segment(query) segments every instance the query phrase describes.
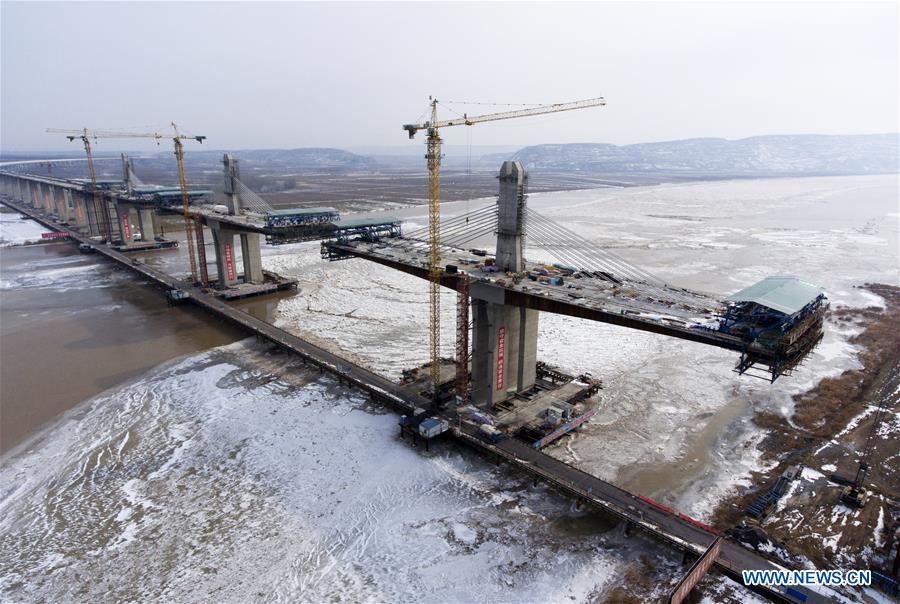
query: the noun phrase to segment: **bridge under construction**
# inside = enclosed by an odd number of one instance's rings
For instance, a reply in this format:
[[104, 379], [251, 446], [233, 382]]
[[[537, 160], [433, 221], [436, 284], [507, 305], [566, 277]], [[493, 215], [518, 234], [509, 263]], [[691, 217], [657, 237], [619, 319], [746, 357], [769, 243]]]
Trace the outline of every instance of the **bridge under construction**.
[[[471, 390], [474, 401], [496, 403], [512, 393], [525, 391], [534, 384], [539, 312], [550, 312], [636, 329], [719, 347], [740, 353], [735, 369], [740, 374], [762, 370], [772, 381], [791, 372], [820, 341], [827, 300], [819, 288], [791, 277], [772, 277], [726, 297], [672, 286], [527, 207], [527, 175], [519, 162], [504, 162], [499, 175], [500, 191], [497, 202], [443, 222], [439, 256], [441, 284], [471, 297], [473, 320]], [[322, 257], [331, 260], [362, 258], [426, 279], [431, 277], [430, 248], [425, 228], [400, 235], [369, 240], [325, 240], [322, 245]], [[525, 259], [526, 252], [541, 255], [540, 260]], [[458, 357], [465, 357], [465, 350], [457, 350]]]
[[[428, 441], [423, 425], [443, 425], [448, 436], [485, 454], [502, 459], [515, 468], [690, 555], [701, 555], [718, 536], [714, 529], [640, 495], [630, 493], [541, 452], [539, 444], [501, 433], [502, 421], [491, 427], [472, 420], [477, 413], [500, 416], [499, 410], [512, 408], [540, 379], [541, 366], [531, 366], [537, 335], [536, 323], [539, 312], [555, 312], [690, 340], [736, 351], [741, 357], [737, 371], [746, 371], [748, 358], [767, 367], [772, 380], [797, 365], [820, 337], [824, 296], [790, 280], [756, 286], [758, 291], [728, 299], [668, 286], [616, 257], [595, 253], [581, 243], [560, 245], [560, 228], [525, 208], [524, 169], [507, 162], [500, 173], [501, 191], [497, 204], [448, 221], [442, 248], [441, 284], [466, 294], [474, 310], [472, 354], [466, 358], [466, 380], [471, 380], [474, 414], [457, 405], [434, 406], [434, 398], [417, 383], [398, 384], [229, 305], [202, 284], [172, 276], [130, 259], [124, 251], [68, 228], [55, 213], [17, 197], [8, 172], [3, 175], [3, 203], [104, 256], [146, 277], [169, 292], [182, 291], [184, 299], [293, 354], [349, 386], [363, 389], [373, 399], [401, 413], [401, 422]], [[322, 253], [327, 259], [365, 258], [427, 279], [429, 269], [421, 232], [403, 233], [394, 219], [329, 226], [317, 222], [306, 232], [295, 230], [289, 236], [323, 240]], [[738, 579], [742, 570], [776, 568], [775, 564], [736, 542], [725, 540], [715, 565], [723, 572]], [[767, 294], [774, 300], [809, 295], [801, 314], [788, 304], [765, 314], [767, 323], [755, 330], [735, 330], [738, 321], [752, 321]], [[765, 596], [785, 602], [826, 601], [827, 597], [806, 589], [760, 588]], [[525, 260], [525, 235], [535, 247], [557, 245], [557, 262]], [[783, 321], [775, 329], [785, 337], [760, 341], [774, 315]], [[214, 220], [220, 211], [198, 208], [194, 216]], [[497, 238], [493, 249], [474, 246], [494, 234]], [[580, 265], [564, 251], [578, 248]], [[266, 228], [258, 221], [249, 221], [250, 228]], [[514, 185], [504, 192], [504, 184], [511, 179]], [[548, 232], [558, 239], [545, 241]], [[791, 292], [777, 291], [786, 285]]]

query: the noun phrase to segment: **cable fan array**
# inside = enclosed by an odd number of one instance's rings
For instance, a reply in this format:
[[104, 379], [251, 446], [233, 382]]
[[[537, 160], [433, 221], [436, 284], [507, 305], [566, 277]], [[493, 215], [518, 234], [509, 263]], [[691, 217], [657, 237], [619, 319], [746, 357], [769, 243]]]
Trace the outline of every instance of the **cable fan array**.
[[239, 179], [235, 178], [237, 185], [242, 207], [245, 207], [261, 214], [265, 214], [275, 209], [257, 194], [250, 189], [242, 182]]
[[[616, 254], [600, 248], [593, 242], [535, 211], [527, 208], [525, 215], [526, 248], [539, 249], [549, 254], [556, 263], [596, 277], [603, 275], [635, 285], [640, 284], [644, 292], [664, 300], [694, 305], [702, 301], [689, 293], [669, 286], [661, 279]], [[496, 233], [498, 212], [497, 205], [490, 205], [441, 222], [441, 246], [447, 248], [464, 248], [479, 239]], [[414, 247], [428, 247], [428, 228], [421, 228], [404, 234], [404, 239], [411, 241]]]
[[132, 168], [129, 172], [129, 177], [130, 183], [132, 187], [141, 187], [146, 185], [135, 173]]
[[620, 280], [644, 284], [648, 289], [666, 300], [675, 300], [686, 303], [696, 303], [698, 299], [669, 286], [659, 278], [613, 253], [600, 248], [594, 243], [533, 210], [528, 209], [528, 245], [546, 250], [559, 259], [561, 263], [584, 272], [595, 272], [606, 273]]
[[[498, 211], [497, 205], [491, 205], [455, 217], [441, 222], [441, 239], [440, 244], [445, 247], [461, 248], [479, 238], [496, 232]], [[427, 247], [429, 243], [429, 229], [426, 227], [406, 233], [404, 238], [412, 241], [416, 247]]]

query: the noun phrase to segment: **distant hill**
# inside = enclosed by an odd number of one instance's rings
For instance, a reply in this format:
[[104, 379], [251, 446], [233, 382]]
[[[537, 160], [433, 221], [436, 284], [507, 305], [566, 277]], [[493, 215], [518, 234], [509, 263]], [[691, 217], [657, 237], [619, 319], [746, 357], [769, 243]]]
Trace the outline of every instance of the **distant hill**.
[[[303, 169], [338, 170], [372, 168], [377, 164], [373, 158], [334, 148], [299, 148], [297, 149], [260, 149], [235, 151], [231, 152], [240, 162], [241, 166], [255, 167], [264, 165], [269, 168], [286, 167], [293, 169]], [[185, 156], [188, 161], [195, 163], [221, 163], [223, 154], [229, 151], [215, 150], [199, 150], [193, 149]]]
[[496, 154], [482, 157], [482, 162], [497, 164], [506, 159], [516, 158], [529, 170], [627, 174], [675, 174], [686, 176], [840, 175], [894, 173], [898, 171], [900, 134], [875, 134], [871, 135], [773, 135], [734, 140], [703, 138], [619, 146], [608, 144], [588, 144], [541, 145], [526, 147], [511, 155]]

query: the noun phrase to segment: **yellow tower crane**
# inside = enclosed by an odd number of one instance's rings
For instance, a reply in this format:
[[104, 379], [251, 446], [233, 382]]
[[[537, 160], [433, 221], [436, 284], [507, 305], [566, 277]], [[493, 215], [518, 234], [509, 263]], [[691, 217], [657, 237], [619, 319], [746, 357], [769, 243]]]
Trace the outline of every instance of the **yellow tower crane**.
[[439, 351], [440, 347], [440, 281], [443, 270], [440, 265], [440, 172], [442, 140], [438, 132], [441, 128], [460, 125], [471, 126], [478, 123], [553, 113], [606, 105], [605, 98], [596, 98], [566, 103], [543, 105], [512, 111], [494, 113], [470, 117], [464, 114], [462, 117], [439, 121], [437, 115], [438, 99], [430, 99], [431, 120], [423, 123], [402, 125], [411, 140], [419, 130], [427, 131], [426, 154], [429, 182], [430, 305], [429, 333], [430, 337], [430, 374], [433, 390], [433, 400], [436, 404], [439, 398], [440, 378]]
[[106, 243], [111, 243], [111, 220], [108, 209], [108, 204], [104, 203], [99, 192], [93, 161], [92, 148], [90, 139], [93, 134], [86, 128], [79, 130], [72, 130], [48, 128], [47, 133], [62, 133], [66, 134], [69, 141], [73, 141], [77, 138], [83, 141], [87, 162], [88, 171], [92, 189], [92, 199], [96, 218], [101, 236]]
[[192, 139], [201, 143], [207, 138], [203, 136], [180, 134], [174, 121], [172, 125], [174, 132], [171, 136], [157, 133], [138, 133], [83, 129], [77, 130], [48, 128], [46, 132], [65, 134], [70, 141], [81, 139], [84, 143], [96, 212], [99, 206], [102, 211], [98, 216], [104, 216], [104, 225], [101, 229], [101, 234], [107, 242], [111, 241], [112, 235], [108, 204], [101, 203], [94, 168], [90, 139], [109, 138], [151, 138], [157, 140], [170, 137], [174, 142], [180, 188], [181, 192], [187, 244], [189, 253], [191, 272], [191, 283], [195, 285], [198, 281], [198, 276], [194, 236], [194, 222], [190, 214], [189, 198], [184, 169], [184, 161], [183, 140]]

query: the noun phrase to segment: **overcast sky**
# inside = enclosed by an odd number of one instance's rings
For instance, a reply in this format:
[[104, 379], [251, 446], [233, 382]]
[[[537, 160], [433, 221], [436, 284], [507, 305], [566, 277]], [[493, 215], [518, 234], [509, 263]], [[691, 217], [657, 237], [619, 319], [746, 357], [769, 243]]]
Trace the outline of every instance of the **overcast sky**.
[[[216, 3], [2, 2], [1, 146], [5, 151], [62, 149], [69, 143], [44, 133], [46, 127], [155, 129], [175, 120], [186, 131], [207, 135], [210, 148], [411, 145], [400, 125], [420, 118], [432, 93], [439, 99], [513, 103], [562, 102], [604, 95], [607, 107], [444, 130], [447, 143], [466, 144], [469, 129], [473, 145], [523, 145], [543, 143], [606, 142], [621, 144], [707, 136], [731, 138], [784, 133], [869, 133], [898, 131], [898, 2], [611, 3]], [[101, 141], [98, 150], [147, 148], [136, 142]], [[473, 114], [503, 110], [502, 106], [451, 107]]]

